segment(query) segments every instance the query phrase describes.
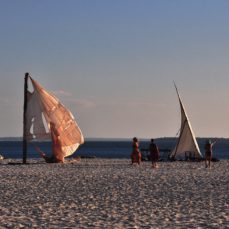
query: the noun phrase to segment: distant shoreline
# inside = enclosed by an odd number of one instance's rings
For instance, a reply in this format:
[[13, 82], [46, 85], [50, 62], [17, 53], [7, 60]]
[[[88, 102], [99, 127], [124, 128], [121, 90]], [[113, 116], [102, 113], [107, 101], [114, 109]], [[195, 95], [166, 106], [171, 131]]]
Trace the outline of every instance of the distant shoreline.
[[[133, 139], [131, 138], [85, 138], [85, 141], [130, 141]], [[21, 137], [0, 137], [0, 141], [21, 141], [24, 139]], [[198, 137], [196, 138], [197, 140], [208, 139], [227, 140], [229, 140], [229, 137]], [[153, 138], [156, 140], [175, 140], [179, 137], [159, 137], [157, 138]], [[142, 141], [146, 141], [150, 140], [150, 138], [138, 138]], [[36, 141], [41, 142], [46, 141], [50, 141], [49, 140], [44, 140], [46, 139], [42, 140], [33, 140]]]

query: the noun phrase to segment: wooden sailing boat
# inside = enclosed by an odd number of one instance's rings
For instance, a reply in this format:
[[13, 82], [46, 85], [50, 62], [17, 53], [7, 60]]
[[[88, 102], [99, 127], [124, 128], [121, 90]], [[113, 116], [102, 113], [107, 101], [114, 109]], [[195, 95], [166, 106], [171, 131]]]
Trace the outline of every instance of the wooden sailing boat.
[[[24, 123], [23, 132], [23, 163], [26, 163], [27, 153], [27, 141], [36, 140], [51, 139], [50, 132], [50, 123], [53, 123], [58, 130], [59, 134], [59, 138], [61, 146], [61, 153], [63, 157], [71, 156], [79, 146], [81, 144], [85, 141], [81, 131], [74, 118], [72, 114], [54, 95], [43, 88], [40, 84], [30, 77], [27, 72], [25, 75], [24, 103], [24, 114], [23, 119]], [[33, 90], [32, 92], [28, 90], [28, 80], [30, 80]]]
[[174, 82], [174, 85], [177, 93], [180, 105], [181, 113], [181, 124], [179, 137], [177, 141], [177, 143], [173, 151], [171, 152], [170, 157], [174, 159], [201, 159], [202, 157], [196, 138], [192, 129], [191, 124], [189, 120], [183, 104], [177, 88], [175, 84]]

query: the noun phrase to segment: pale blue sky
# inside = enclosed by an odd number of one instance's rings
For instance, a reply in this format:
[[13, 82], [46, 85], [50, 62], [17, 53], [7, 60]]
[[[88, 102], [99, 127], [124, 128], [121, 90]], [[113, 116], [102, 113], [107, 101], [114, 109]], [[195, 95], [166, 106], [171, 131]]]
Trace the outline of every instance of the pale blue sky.
[[113, 1], [106, 0], [38, 0], [0, 0], [0, 112], [0, 137], [9, 136], [22, 136], [23, 89], [24, 73], [28, 72], [47, 89], [55, 93], [60, 99], [73, 113], [85, 137], [121, 137], [130, 138], [134, 136], [145, 138], [170, 136], [174, 137], [180, 127], [180, 116], [179, 105], [173, 83], [173, 79], [177, 84], [195, 134], [199, 137], [215, 136], [220, 137], [229, 137], [229, 86], [229, 1], [194, 0], [190, 1], [117, 0]]

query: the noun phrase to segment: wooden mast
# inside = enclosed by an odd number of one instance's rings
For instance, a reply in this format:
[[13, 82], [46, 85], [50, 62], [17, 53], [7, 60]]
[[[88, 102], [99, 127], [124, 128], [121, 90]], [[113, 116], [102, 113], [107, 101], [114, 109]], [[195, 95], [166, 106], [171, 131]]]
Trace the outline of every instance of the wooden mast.
[[27, 103], [27, 95], [28, 85], [28, 81], [29, 73], [25, 73], [24, 84], [24, 101], [23, 118], [23, 164], [26, 164], [27, 156], [27, 148], [26, 131], [26, 119]]

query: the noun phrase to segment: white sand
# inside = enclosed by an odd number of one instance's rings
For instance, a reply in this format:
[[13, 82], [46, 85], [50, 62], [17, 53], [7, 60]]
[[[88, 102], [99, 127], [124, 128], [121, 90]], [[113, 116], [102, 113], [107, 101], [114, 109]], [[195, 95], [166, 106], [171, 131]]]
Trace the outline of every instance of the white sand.
[[47, 164], [40, 161], [30, 160], [34, 164], [22, 165], [8, 165], [6, 160], [0, 162], [0, 228], [229, 228], [229, 160], [214, 163], [212, 169], [206, 169], [203, 162], [183, 162], [159, 163], [159, 168], [152, 170], [150, 162], [145, 162], [138, 166], [131, 166], [129, 160], [97, 159], [83, 159], [80, 163], [70, 164]]

